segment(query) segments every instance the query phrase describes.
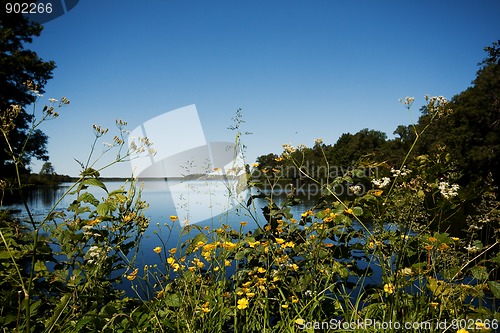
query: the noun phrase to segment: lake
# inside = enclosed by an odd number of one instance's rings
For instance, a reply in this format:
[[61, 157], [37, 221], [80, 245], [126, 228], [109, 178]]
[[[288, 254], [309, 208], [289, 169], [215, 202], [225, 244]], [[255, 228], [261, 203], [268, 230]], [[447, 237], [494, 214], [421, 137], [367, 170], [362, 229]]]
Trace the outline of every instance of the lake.
[[[238, 230], [242, 221], [249, 222], [243, 228], [243, 232], [254, 231], [260, 223], [261, 227], [266, 224], [261, 208], [265, 206], [267, 202], [263, 199], [256, 198], [248, 211], [244, 210], [238, 202], [228, 196], [227, 184], [219, 180], [188, 181], [184, 182], [177, 180], [172, 181], [156, 180], [148, 180], [143, 182], [142, 199], [149, 204], [145, 216], [151, 219], [149, 226], [140, 245], [137, 258], [137, 267], [142, 267], [146, 264], [159, 264], [159, 256], [152, 250], [157, 246], [161, 246], [164, 241], [167, 249], [178, 245], [179, 241], [186, 240], [179, 238], [182, 221], [187, 220], [201, 227], [217, 228], [223, 224], [228, 225], [234, 229]], [[71, 187], [72, 183], [63, 183], [57, 186], [42, 186], [34, 187], [26, 196], [28, 206], [37, 220], [43, 219], [63, 194]], [[292, 207], [291, 211], [296, 219], [300, 219], [300, 214], [313, 205], [314, 198], [304, 197], [302, 203]], [[67, 195], [58, 205], [58, 209], [66, 209], [75, 199], [75, 195]], [[88, 191], [92, 193], [96, 198], [101, 199], [106, 197], [106, 193], [103, 189], [96, 187], [89, 187]], [[118, 189], [125, 184], [121, 181], [113, 181], [104, 183], [109, 192]], [[170, 215], [179, 216], [179, 221], [169, 237], [169, 230], [164, 224], [171, 223]], [[19, 216], [27, 218], [27, 214], [23, 205], [19, 203], [2, 207], [20, 210]], [[279, 203], [286, 197], [286, 192], [273, 194], [273, 199]], [[246, 203], [247, 199], [240, 196], [239, 200]]]

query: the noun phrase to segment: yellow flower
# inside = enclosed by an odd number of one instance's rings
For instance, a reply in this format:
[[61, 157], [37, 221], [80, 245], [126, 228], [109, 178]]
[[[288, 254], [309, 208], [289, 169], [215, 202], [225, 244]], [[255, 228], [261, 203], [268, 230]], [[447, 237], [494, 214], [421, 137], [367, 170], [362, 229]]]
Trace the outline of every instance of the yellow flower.
[[173, 222], [179, 219], [178, 218], [178, 217], [174, 215], [171, 215], [170, 218]]
[[466, 329], [462, 328], [460, 329], [455, 333], [469, 333]]
[[485, 324], [484, 323], [479, 321], [480, 322], [475, 322], [476, 329], [480, 329], [481, 330], [485, 328]]
[[171, 265], [173, 265], [175, 263], [175, 259], [171, 257], [167, 258], [167, 263]]
[[304, 319], [300, 318], [299, 318], [297, 319], [296, 319], [295, 323], [299, 325], [304, 325], [304, 321], [305, 323]]
[[157, 248], [156, 246], [153, 250], [154, 252], [159, 254], [162, 250], [162, 248], [158, 246]]
[[133, 272], [129, 273], [131, 274], [127, 276], [127, 279], [131, 281], [135, 279], [138, 272], [138, 268], [136, 268]]
[[276, 163], [277, 162], [279, 162], [283, 161], [283, 157], [277, 157], [279, 158], [275, 158]]
[[287, 309], [289, 307], [288, 304], [285, 304], [281, 305], [282, 308]]
[[170, 254], [175, 254], [177, 250], [177, 248], [171, 248], [169, 251]]
[[285, 240], [281, 238], [275, 238], [275, 241], [279, 244], [281, 244], [285, 242]]
[[201, 309], [204, 313], [208, 313], [210, 310], [209, 306], [209, 302], [204, 303], [201, 307]]
[[437, 302], [431, 302], [430, 305], [434, 308], [435, 308], [440, 304]]
[[266, 269], [262, 267], [260, 267], [256, 270], [260, 273], [265, 273], [266, 271]]
[[124, 223], [131, 221], [134, 217], [135, 219], [136, 214], [131, 212], [129, 212], [129, 213], [125, 215], [122, 217], [124, 222], [126, 222]]
[[254, 294], [256, 293], [251, 292], [247, 292], [246, 295], [246, 296], [250, 298], [256, 295]]
[[225, 260], [225, 264], [224, 262], [225, 266], [231, 266], [231, 262], [229, 260]]
[[254, 242], [248, 242], [249, 246], [252, 248], [254, 248], [257, 244], [257, 246], [261, 243], [258, 241]]
[[433, 247], [432, 245], [426, 245], [428, 246], [424, 246], [424, 249], [428, 250], [426, 251], [430, 251], [434, 248]]
[[237, 308], [241, 310], [245, 309], [247, 308], [249, 303], [247, 299], [245, 298], [241, 298], [243, 299], [239, 299], [237, 303], [238, 303]]
[[249, 223], [245, 221], [243, 221], [239, 223], [241, 224], [239, 225], [245, 226]]
[[395, 289], [394, 285], [391, 283], [389, 283], [384, 285], [384, 291], [389, 294], [390, 294], [394, 293]]
[[353, 210], [350, 208], [346, 210], [344, 210], [345, 213], [353, 215], [351, 214], [353, 214]]
[[450, 238], [454, 241], [458, 241], [461, 239], [457, 237], [452, 237]]
[[442, 243], [440, 247], [440, 250], [443, 251], [447, 250], [449, 247], [447, 244], [443, 243]]
[[428, 241], [431, 242], [437, 242], [437, 238], [431, 236], [431, 237], [428, 238]]
[[294, 303], [294, 304], [299, 302], [298, 298], [296, 296], [292, 296], [292, 303]]
[[259, 165], [259, 163], [253, 163], [252, 166], [254, 167], [258, 167]]
[[377, 196], [381, 196], [383, 192], [383, 190], [376, 190], [375, 192], [374, 190], [374, 195]]
[[176, 263], [172, 264], [172, 265], [174, 272], [176, 272], [180, 269], [180, 265], [177, 263]]

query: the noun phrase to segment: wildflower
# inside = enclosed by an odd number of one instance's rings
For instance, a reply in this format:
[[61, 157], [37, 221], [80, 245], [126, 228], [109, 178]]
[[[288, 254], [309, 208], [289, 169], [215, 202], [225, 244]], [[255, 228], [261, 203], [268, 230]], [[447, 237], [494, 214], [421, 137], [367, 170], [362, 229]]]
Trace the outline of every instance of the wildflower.
[[288, 304], [282, 304], [281, 307], [285, 309], [287, 309], [289, 307]]
[[54, 103], [58, 102], [58, 100], [53, 98], [49, 98], [48, 100], [50, 103]]
[[447, 244], [443, 243], [442, 243], [440, 247], [440, 250], [443, 251], [447, 250], [449, 247]]
[[413, 97], [408, 97], [408, 96], [403, 99], [401, 98], [399, 99], [400, 103], [402, 103], [405, 108], [410, 109], [410, 108], [413, 103], [415, 98]]
[[380, 179], [375, 179], [371, 180], [372, 184], [380, 188], [383, 188], [387, 186], [390, 182], [390, 178], [386, 177], [384, 177]]
[[176, 263], [172, 264], [172, 265], [174, 272], [176, 272], [180, 269], [180, 265], [177, 263]]
[[431, 237], [428, 238], [428, 241], [433, 243], [436, 242], [437, 242], [437, 238], [431, 236]]
[[262, 267], [260, 267], [257, 269], [258, 273], [265, 273], [266, 271], [266, 269]]
[[301, 214], [302, 217], [306, 217], [313, 216], [314, 214], [312, 210], [308, 210]]
[[296, 296], [292, 296], [292, 303], [296, 304], [297, 303], [299, 302], [298, 298]]
[[479, 321], [474, 323], [476, 324], [475, 325], [476, 329], [477, 329], [481, 330], [485, 328], [485, 324], [483, 322]]
[[446, 182], [440, 182], [438, 185], [438, 189], [439, 189], [442, 196], [447, 200], [452, 198], [458, 195], [458, 193], [459, 185], [457, 184], [450, 185]]
[[136, 268], [132, 273], [127, 276], [127, 278], [130, 282], [131, 281], [135, 279], [138, 272], [138, 268]]
[[302, 324], [303, 326], [305, 322], [304, 319], [300, 318], [299, 318], [297, 319], [296, 319], [295, 323], [302, 326]]
[[284, 239], [280, 238], [275, 238], [275, 240], [278, 244], [282, 244], [286, 241]]
[[383, 190], [377, 190], [373, 192], [374, 196], [381, 196], [383, 194]]
[[171, 257], [169, 257], [168, 259], [167, 257], [167, 262], [169, 265], [173, 265], [175, 263], [175, 259]]
[[354, 185], [349, 187], [350, 191], [354, 192], [352, 193], [355, 194], [360, 194], [362, 190], [361, 186], [357, 185]]
[[158, 247], [156, 247], [152, 250], [156, 253], [159, 254], [162, 250], [162, 249], [159, 245]]
[[292, 146], [293, 145], [287, 144], [283, 144], [283, 148], [285, 152], [290, 154], [295, 152], [296, 150], [297, 149]]
[[204, 303], [201, 307], [201, 309], [204, 313], [208, 313], [210, 310], [209, 306], [209, 302]]
[[178, 221], [178, 217], [174, 215], [172, 215], [171, 214], [170, 218], [174, 223], [177, 219]]
[[461, 239], [457, 237], [451, 237], [451, 240], [455, 241], [459, 241]]
[[384, 285], [384, 291], [389, 294], [390, 294], [394, 293], [395, 289], [394, 285], [391, 283], [389, 283]]
[[257, 244], [257, 246], [261, 243], [258, 241], [254, 242], [248, 242], [248, 245], [252, 248], [254, 248]]
[[455, 333], [469, 333], [469, 331], [464, 328], [462, 328], [456, 331], [458, 332]]
[[323, 140], [320, 138], [318, 138], [314, 140], [315, 144], [319, 145], [323, 144]]
[[283, 161], [283, 157], [277, 157], [279, 158], [275, 158], [276, 163], [277, 162], [279, 162]]
[[247, 292], [246, 295], [248, 298], [251, 298], [256, 295], [255, 294], [254, 292]]
[[344, 210], [345, 213], [353, 215], [351, 214], [353, 214], [353, 210], [350, 208], [346, 210]]
[[225, 266], [231, 266], [231, 262], [229, 260], [225, 260]]
[[254, 163], [252, 166], [256, 168], [257, 167], [259, 166], [259, 163]]
[[425, 248], [424, 249], [428, 251], [431, 251], [433, 249], [433, 245], [427, 245], [423, 247]]
[[434, 308], [435, 308], [440, 304], [437, 302], [430, 302], [430, 305]]
[[244, 221], [240, 222], [240, 225], [245, 226], [249, 223], [247, 222]]
[[169, 253], [173, 255], [174, 254], [176, 253], [177, 249], [178, 248], [171, 248], [169, 251]]
[[249, 299], [243, 298], [241, 299], [239, 299], [237, 303], [238, 303], [237, 308], [241, 310], [245, 309], [247, 308], [249, 303], [248, 300]]

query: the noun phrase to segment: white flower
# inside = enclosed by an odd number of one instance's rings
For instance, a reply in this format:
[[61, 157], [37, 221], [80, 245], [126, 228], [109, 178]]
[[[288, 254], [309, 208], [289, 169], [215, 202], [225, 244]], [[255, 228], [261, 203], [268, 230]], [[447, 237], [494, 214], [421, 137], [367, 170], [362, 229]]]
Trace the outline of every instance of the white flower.
[[55, 103], [59, 101], [53, 98], [49, 98], [48, 101], [51, 103]]
[[360, 194], [362, 189], [361, 186], [357, 185], [353, 185], [355, 186], [350, 186], [349, 189], [355, 194]]
[[438, 185], [438, 187], [442, 196], [446, 199], [450, 199], [458, 195], [459, 184], [454, 184], [450, 186], [447, 182], [440, 182]]
[[324, 142], [323, 141], [321, 138], [318, 138], [314, 140], [315, 144], [320, 145]]
[[297, 149], [292, 146], [293, 145], [287, 144], [283, 144], [283, 148], [285, 151], [286, 152], [290, 154], [295, 152], [296, 150]]
[[373, 179], [371, 182], [376, 186], [380, 188], [383, 188], [387, 186], [390, 182], [390, 178], [386, 177], [381, 178], [383, 179]]
[[393, 176], [393, 177], [404, 176], [405, 176], [411, 173], [411, 170], [407, 169], [406, 166], [402, 166], [404, 167], [400, 170], [392, 168], [391, 167], [391, 172]]
[[398, 101], [403, 104], [405, 108], [410, 109], [410, 108], [414, 101], [414, 97], [408, 97], [408, 96], [403, 99], [402, 98]]

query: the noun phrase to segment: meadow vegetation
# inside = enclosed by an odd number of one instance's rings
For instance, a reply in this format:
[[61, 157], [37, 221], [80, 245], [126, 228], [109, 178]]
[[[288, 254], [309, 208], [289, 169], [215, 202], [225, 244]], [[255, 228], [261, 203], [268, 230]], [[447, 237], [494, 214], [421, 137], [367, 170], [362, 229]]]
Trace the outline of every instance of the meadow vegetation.
[[[93, 157], [108, 129], [94, 125], [95, 140], [87, 160], [81, 163], [81, 176], [64, 195], [74, 198], [68, 207], [58, 208], [59, 201], [44, 218], [33, 216], [27, 204], [28, 222], [2, 209], [0, 216], [0, 326], [4, 332], [296, 332], [334, 331], [381, 332], [451, 332], [496, 331], [499, 325], [498, 302], [500, 295], [499, 271], [500, 213], [493, 173], [473, 174], [473, 167], [463, 164], [464, 169], [459, 168], [448, 146], [440, 145], [424, 151], [422, 143], [428, 133], [436, 133], [457, 110], [445, 98], [426, 96], [422, 121], [407, 128], [410, 143], [401, 158], [380, 160], [372, 155], [361, 155], [340, 172], [321, 139], [316, 140], [314, 149], [284, 145], [283, 152], [264, 163], [248, 166], [247, 187], [266, 188], [263, 207], [257, 207], [257, 196], [240, 203], [241, 221], [236, 225], [223, 224], [206, 227], [191, 225], [181, 226], [178, 216], [172, 214], [164, 226], [171, 234], [176, 228], [185, 239], [172, 247], [167, 236], [157, 238], [154, 250], [162, 264], [138, 267], [136, 256], [145, 231], [150, 223], [140, 187], [132, 178], [120, 190], [108, 191], [100, 176], [101, 170], [154, 151], [147, 138], [140, 138], [126, 147], [127, 133], [125, 121], [117, 120], [117, 133], [104, 151], [118, 154], [114, 162], [100, 167], [101, 156]], [[11, 149], [8, 133], [13, 130], [21, 108], [12, 106], [1, 114], [1, 132], [18, 178], [0, 181], [1, 191], [16, 191], [23, 201], [22, 183], [19, 170], [23, 164], [23, 152]], [[292, 214], [291, 207], [301, 202], [295, 185], [283, 187], [292, 177], [284, 171], [294, 171], [298, 180], [314, 187], [318, 191], [317, 203], [298, 214]], [[63, 98], [44, 107], [38, 121], [34, 115], [29, 137], [43, 121], [57, 116], [70, 101]], [[315, 151], [319, 168], [310, 168], [308, 153]], [[91, 194], [90, 187], [101, 188], [107, 194], [100, 199]], [[410, 113], [414, 99], [409, 97], [400, 100]], [[124, 283], [129, 283], [136, 296], [125, 296]], [[258, 225], [254, 230], [247, 229], [250, 219]], [[261, 208], [264, 219], [254, 215]], [[276, 193], [287, 191], [285, 200]], [[482, 73], [490, 73], [491, 67], [484, 67]], [[498, 66], [498, 58], [488, 66]], [[495, 140], [484, 143], [494, 147]]]

